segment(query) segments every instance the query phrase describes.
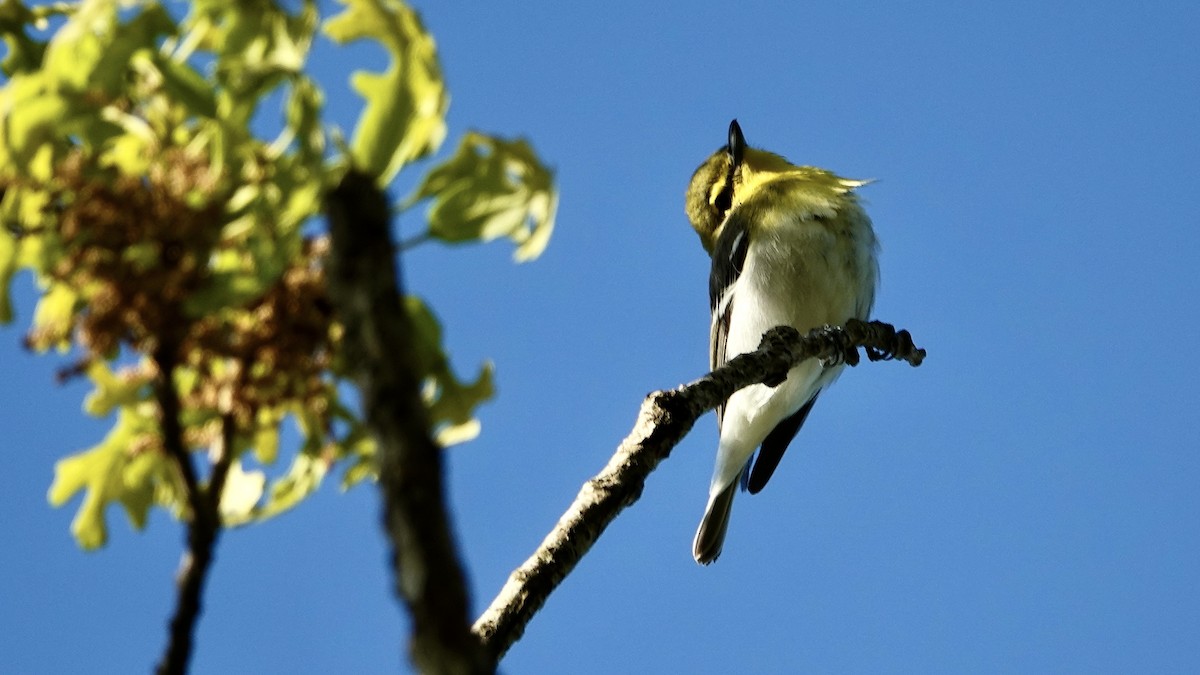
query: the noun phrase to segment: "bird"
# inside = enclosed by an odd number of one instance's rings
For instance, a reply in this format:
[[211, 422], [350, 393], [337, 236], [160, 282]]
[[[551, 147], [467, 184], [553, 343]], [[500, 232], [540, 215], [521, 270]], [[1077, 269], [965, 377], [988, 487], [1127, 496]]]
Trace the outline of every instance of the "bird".
[[[710, 367], [714, 370], [736, 356], [756, 350], [764, 333], [776, 326], [790, 326], [804, 334], [817, 327], [844, 325], [850, 318], [866, 320], [872, 310], [878, 281], [877, 241], [871, 222], [854, 191], [871, 181], [848, 179], [817, 167], [795, 165], [777, 154], [748, 146], [736, 118], [729, 125], [727, 141], [695, 170], [686, 193], [685, 211], [711, 261], [709, 292], [711, 314]], [[837, 378], [843, 365], [809, 359], [790, 369], [785, 380], [776, 386], [755, 384], [735, 392], [717, 410], [719, 442], [705, 510], [693, 541], [693, 556], [698, 564], [708, 565], [720, 557], [728, 528], [733, 499], [739, 487], [752, 494], [762, 491], [823, 390]]]

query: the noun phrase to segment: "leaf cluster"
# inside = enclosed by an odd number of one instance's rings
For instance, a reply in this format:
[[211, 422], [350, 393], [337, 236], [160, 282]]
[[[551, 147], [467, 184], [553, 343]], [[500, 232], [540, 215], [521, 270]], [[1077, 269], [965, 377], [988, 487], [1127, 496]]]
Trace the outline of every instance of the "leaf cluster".
[[[25, 341], [31, 349], [74, 354], [75, 364], [65, 372], [88, 377], [95, 387], [84, 405], [89, 415], [114, 416], [114, 426], [98, 445], [59, 461], [48, 498], [58, 506], [85, 492], [72, 529], [81, 546], [93, 549], [106, 541], [106, 507], [119, 503], [139, 529], [155, 505], [181, 516], [186, 504], [181, 479], [166, 454], [151, 384], [160, 374], [151, 354], [168, 348], [179, 366], [168, 374], [179, 393], [185, 444], [198, 453], [220, 442], [222, 420], [234, 421], [233, 460], [219, 502], [225, 525], [249, 523], [286, 511], [307, 496], [339, 465], [344, 488], [374, 475], [374, 447], [343, 384], [339, 327], [326, 294], [324, 260], [328, 243], [319, 218], [324, 194], [351, 165], [387, 185], [403, 169], [438, 150], [445, 137], [448, 98], [433, 40], [413, 10], [397, 0], [346, 0], [333, 16], [322, 16], [316, 3], [196, 1], [180, 18], [154, 1], [85, 0], [30, 7], [17, 0], [0, 1], [0, 34], [6, 44], [0, 107], [0, 322], [14, 320], [8, 285], [20, 269], [34, 274], [41, 294]], [[552, 228], [557, 199], [552, 176], [525, 142], [469, 132], [453, 156], [433, 166], [401, 208], [429, 204], [428, 238], [454, 243], [508, 238], [515, 243], [517, 260], [533, 259], [544, 249]], [[430, 417], [443, 445], [467, 440], [479, 432], [474, 409], [493, 395], [492, 366], [486, 363], [472, 381], [460, 381], [442, 347], [441, 325], [419, 297], [407, 299], [418, 341]], [[363, 104], [347, 145], [325, 114], [323, 89], [306, 68], [316, 42], [332, 49], [357, 41], [375, 42], [389, 55], [386, 70], [351, 74]], [[301, 440], [288, 469], [268, 479], [288, 423], [296, 425]], [[274, 138], [261, 135], [266, 100], [282, 100], [281, 126]]]

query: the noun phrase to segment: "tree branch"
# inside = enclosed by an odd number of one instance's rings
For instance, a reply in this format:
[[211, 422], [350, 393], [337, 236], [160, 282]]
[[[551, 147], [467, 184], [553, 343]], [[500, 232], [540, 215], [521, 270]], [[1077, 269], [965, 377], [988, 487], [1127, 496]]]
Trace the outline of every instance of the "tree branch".
[[444, 500], [442, 450], [431, 438], [425, 406], [420, 396], [421, 370], [416, 358], [411, 329], [399, 287], [386, 197], [370, 177], [351, 170], [325, 200], [332, 243], [328, 268], [330, 293], [345, 331], [343, 342], [345, 361], [361, 391], [366, 422], [378, 442], [379, 482], [383, 495], [385, 528], [392, 542], [395, 590], [405, 603], [414, 621], [409, 656], [422, 673], [484, 673], [492, 670], [469, 626], [469, 603], [464, 573], [458, 557]]
[[169, 624], [168, 644], [156, 671], [161, 675], [178, 675], [186, 672], [192, 651], [195, 627], [202, 609], [203, 590], [212, 562], [221, 527], [218, 508], [220, 492], [232, 458], [232, 427], [228, 419], [224, 420], [221, 456], [216, 462], [208, 494], [200, 487], [190, 453], [185, 446], [180, 419], [180, 401], [173, 382], [173, 373], [176, 366], [177, 348], [172, 341], [164, 337], [153, 355], [158, 371], [153, 392], [160, 409], [162, 442], [165, 453], [176, 464], [183, 480], [189, 512], [187, 520], [186, 548], [177, 575], [178, 594], [175, 612]]
[[889, 324], [851, 320], [845, 328], [827, 327], [817, 329], [802, 337], [793, 327], [777, 327], [766, 333], [757, 352], [741, 355], [704, 377], [670, 391], [653, 392], [643, 401], [636, 423], [603, 470], [583, 485], [578, 495], [533, 555], [514, 571], [495, 599], [472, 627], [493, 662], [498, 662], [521, 635], [531, 618], [590, 548], [613, 519], [640, 497], [647, 477], [683, 438], [701, 415], [721, 404], [736, 391], [757, 382], [775, 386], [783, 382], [789, 370], [805, 359], [814, 358], [857, 365], [859, 347], [864, 347], [869, 361], [899, 359], [918, 367], [926, 353], [914, 346], [908, 331], [897, 331]]

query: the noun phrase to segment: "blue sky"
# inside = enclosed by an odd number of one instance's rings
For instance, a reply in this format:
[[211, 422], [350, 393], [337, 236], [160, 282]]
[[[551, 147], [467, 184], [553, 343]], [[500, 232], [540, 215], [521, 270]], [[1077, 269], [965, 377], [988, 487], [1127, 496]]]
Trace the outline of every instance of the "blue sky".
[[[483, 436], [450, 454], [452, 505], [477, 607], [484, 607], [627, 433], [643, 395], [704, 374], [708, 337], [707, 260], [682, 212], [682, 193], [696, 164], [722, 143], [729, 118], [738, 117], [750, 143], [853, 177], [879, 179], [861, 191], [883, 246], [876, 317], [909, 329], [930, 354], [924, 367], [871, 363], [847, 372], [821, 400], [766, 491], [738, 502], [724, 556], [708, 569], [691, 562], [690, 541], [703, 507], [717, 433], [710, 418], [701, 421], [529, 626], [502, 665], [503, 672], [1186, 672], [1200, 667], [1200, 436], [1194, 343], [1200, 282], [1200, 135], [1197, 131], [1200, 7], [1194, 3], [1006, 3], [1004, 11], [961, 3], [608, 3], [601, 9], [533, 2], [466, 9], [436, 2], [417, 5], [438, 43], [452, 98], [447, 152], [467, 128], [527, 137], [557, 173], [562, 199], [554, 239], [541, 260], [515, 267], [508, 246], [419, 248], [404, 260], [407, 286], [432, 301], [460, 373], [494, 359], [500, 397], [482, 409]], [[56, 357], [32, 357], [19, 347], [35, 298], [30, 278], [15, 282], [18, 321], [0, 330], [0, 410], [8, 462], [0, 477], [0, 511], [9, 541], [0, 551], [0, 671], [142, 673], [157, 659], [164, 640], [183, 531], [161, 512], [138, 534], [114, 508], [106, 550], [79, 552], [67, 531], [76, 505], [52, 510], [45, 499], [55, 459], [96, 443], [110, 424], [81, 414], [85, 385], [55, 386]], [[405, 617], [391, 597], [375, 489], [366, 485], [342, 496], [331, 482], [297, 511], [261, 526], [225, 533], [209, 586], [193, 672], [403, 672]], [[348, 128], [356, 103], [345, 93], [344, 72], [368, 63], [325, 54], [317, 70], [329, 85], [331, 118]], [[416, 174], [403, 176], [392, 194], [401, 196]], [[416, 234], [419, 222], [399, 222], [399, 233]]]

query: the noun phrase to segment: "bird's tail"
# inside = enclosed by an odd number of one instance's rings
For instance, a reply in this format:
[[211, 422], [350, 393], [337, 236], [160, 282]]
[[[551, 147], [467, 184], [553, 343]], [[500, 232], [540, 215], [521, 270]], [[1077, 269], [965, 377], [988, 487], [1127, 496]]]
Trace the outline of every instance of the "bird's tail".
[[710, 498], [696, 534], [693, 545], [693, 554], [697, 563], [704, 565], [712, 563], [719, 557], [727, 532], [733, 499], [737, 491], [739, 481], [732, 481], [729, 485]]

